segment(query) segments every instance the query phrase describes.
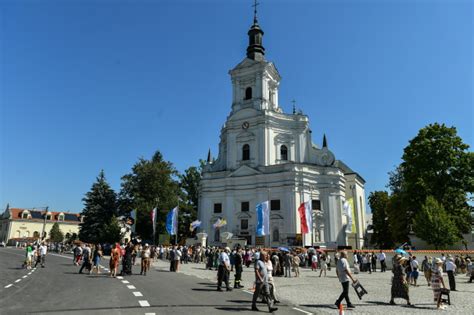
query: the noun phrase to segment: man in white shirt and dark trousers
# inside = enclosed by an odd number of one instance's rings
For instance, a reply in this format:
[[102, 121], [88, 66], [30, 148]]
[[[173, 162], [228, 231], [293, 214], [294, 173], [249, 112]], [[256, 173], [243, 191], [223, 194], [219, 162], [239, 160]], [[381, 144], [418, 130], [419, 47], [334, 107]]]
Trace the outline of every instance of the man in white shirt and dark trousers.
[[219, 256], [218, 277], [217, 291], [223, 291], [221, 287], [223, 282], [225, 283], [227, 292], [228, 291], [232, 291], [232, 289], [229, 284], [230, 266], [230, 260], [228, 255], [230, 252], [230, 248], [226, 247], [223, 252], [221, 252]]
[[347, 308], [355, 308], [350, 301], [349, 296], [349, 279], [351, 279], [353, 283], [355, 281], [350, 272], [349, 264], [347, 260], [347, 252], [343, 251], [340, 254], [341, 258], [338, 261], [336, 267], [336, 273], [343, 288], [343, 291], [335, 303], [335, 305], [339, 308], [341, 303], [344, 298], [347, 304]]
[[456, 270], [456, 266], [454, 262], [452, 257], [449, 257], [446, 261], [446, 271], [448, 275], [450, 290], [452, 291], [456, 291], [456, 287], [455, 278], [454, 274]]
[[378, 255], [378, 260], [380, 261], [381, 267], [381, 272], [385, 272], [386, 270], [386, 262], [385, 264], [386, 257], [385, 252], [384, 254], [381, 250], [380, 253]]
[[268, 307], [270, 314], [279, 309], [273, 306], [274, 301], [271, 296], [270, 292], [268, 271], [266, 266], [264, 262], [268, 254], [263, 250], [260, 255], [260, 259], [256, 260], [254, 264], [256, 281], [255, 282], [255, 289], [252, 300], [252, 311], [259, 311], [256, 305], [257, 300], [261, 293], [265, 297]]

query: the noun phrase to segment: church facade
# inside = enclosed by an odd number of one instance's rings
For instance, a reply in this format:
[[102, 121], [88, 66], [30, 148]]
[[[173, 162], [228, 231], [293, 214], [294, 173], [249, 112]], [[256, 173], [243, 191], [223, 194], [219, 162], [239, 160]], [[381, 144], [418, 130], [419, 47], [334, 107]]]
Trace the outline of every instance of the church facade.
[[[364, 179], [336, 157], [328, 147], [325, 135], [321, 148], [312, 142], [309, 118], [301, 113], [284, 113], [279, 105], [278, 94], [280, 75], [275, 65], [264, 58], [263, 33], [255, 15], [253, 24], [248, 32], [249, 42], [246, 58], [230, 71], [232, 86], [232, 108], [221, 130], [218, 157], [212, 161], [208, 155], [208, 163], [204, 166], [201, 180], [198, 216], [202, 223], [201, 231], [207, 233], [207, 244], [220, 246], [229, 237], [245, 239], [249, 245], [272, 247], [279, 246], [308, 246], [317, 245], [332, 248], [349, 245], [355, 248], [362, 248], [365, 231], [365, 202]], [[256, 236], [256, 205], [268, 200], [270, 207], [270, 230], [267, 236]], [[308, 234], [302, 234], [298, 206], [310, 200], [312, 205], [313, 226]], [[354, 209], [347, 211], [343, 204], [352, 198]], [[227, 224], [216, 229], [213, 225], [219, 219], [225, 219]]]

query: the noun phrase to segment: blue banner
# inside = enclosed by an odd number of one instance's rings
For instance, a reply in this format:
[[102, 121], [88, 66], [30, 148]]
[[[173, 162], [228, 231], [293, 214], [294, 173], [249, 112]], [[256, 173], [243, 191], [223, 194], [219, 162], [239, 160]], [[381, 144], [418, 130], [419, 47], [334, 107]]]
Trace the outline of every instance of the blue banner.
[[170, 211], [167, 216], [166, 223], [166, 228], [167, 232], [171, 235], [176, 235], [178, 231], [178, 207], [176, 207]]

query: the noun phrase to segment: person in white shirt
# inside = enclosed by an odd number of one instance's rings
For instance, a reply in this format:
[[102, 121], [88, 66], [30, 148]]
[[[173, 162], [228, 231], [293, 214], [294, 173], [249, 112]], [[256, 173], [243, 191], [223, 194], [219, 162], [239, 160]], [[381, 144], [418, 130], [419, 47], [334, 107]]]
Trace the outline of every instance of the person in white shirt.
[[384, 252], [380, 251], [380, 253], [378, 255], [378, 259], [381, 265], [381, 272], [385, 272], [386, 270], [386, 266], [385, 259], [386, 261], [386, 256]]
[[41, 260], [41, 267], [44, 268], [45, 266], [45, 259], [47, 252], [47, 247], [45, 243], [41, 243], [43, 244], [39, 247], [40, 255], [40, 259], [38, 259], [35, 265], [36, 266]]
[[226, 286], [227, 291], [232, 291], [232, 289], [229, 284], [230, 266], [230, 260], [228, 255], [230, 252], [230, 248], [226, 247], [220, 254], [218, 259], [219, 263], [218, 270], [218, 276], [217, 291], [223, 291], [221, 287], [222, 287], [222, 282], [224, 282]]
[[418, 270], [419, 266], [419, 262], [417, 261], [416, 256], [413, 256], [411, 262], [410, 261], [411, 267], [411, 271], [412, 269], [410, 276], [410, 284], [417, 286], [417, 281], [419, 274]]
[[454, 274], [456, 270], [456, 266], [454, 262], [452, 257], [449, 257], [446, 261], [446, 271], [448, 275], [449, 284], [451, 292], [452, 291], [456, 291], [456, 287], [455, 278]]

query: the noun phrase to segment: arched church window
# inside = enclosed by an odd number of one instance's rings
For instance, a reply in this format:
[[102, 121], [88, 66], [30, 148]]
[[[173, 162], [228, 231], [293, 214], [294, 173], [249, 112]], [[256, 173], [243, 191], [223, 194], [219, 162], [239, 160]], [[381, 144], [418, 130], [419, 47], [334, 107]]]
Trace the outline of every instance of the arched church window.
[[286, 146], [284, 145], [282, 145], [280, 149], [280, 159], [282, 160], [286, 160], [284, 161], [288, 160], [288, 150]]
[[251, 87], [247, 87], [245, 91], [245, 100], [249, 100], [252, 99], [252, 89]]
[[242, 160], [250, 160], [250, 148], [248, 144], [245, 144], [242, 149]]
[[276, 229], [274, 231], [273, 229], [272, 241], [275, 242], [279, 242], [279, 231], [280, 230]]

